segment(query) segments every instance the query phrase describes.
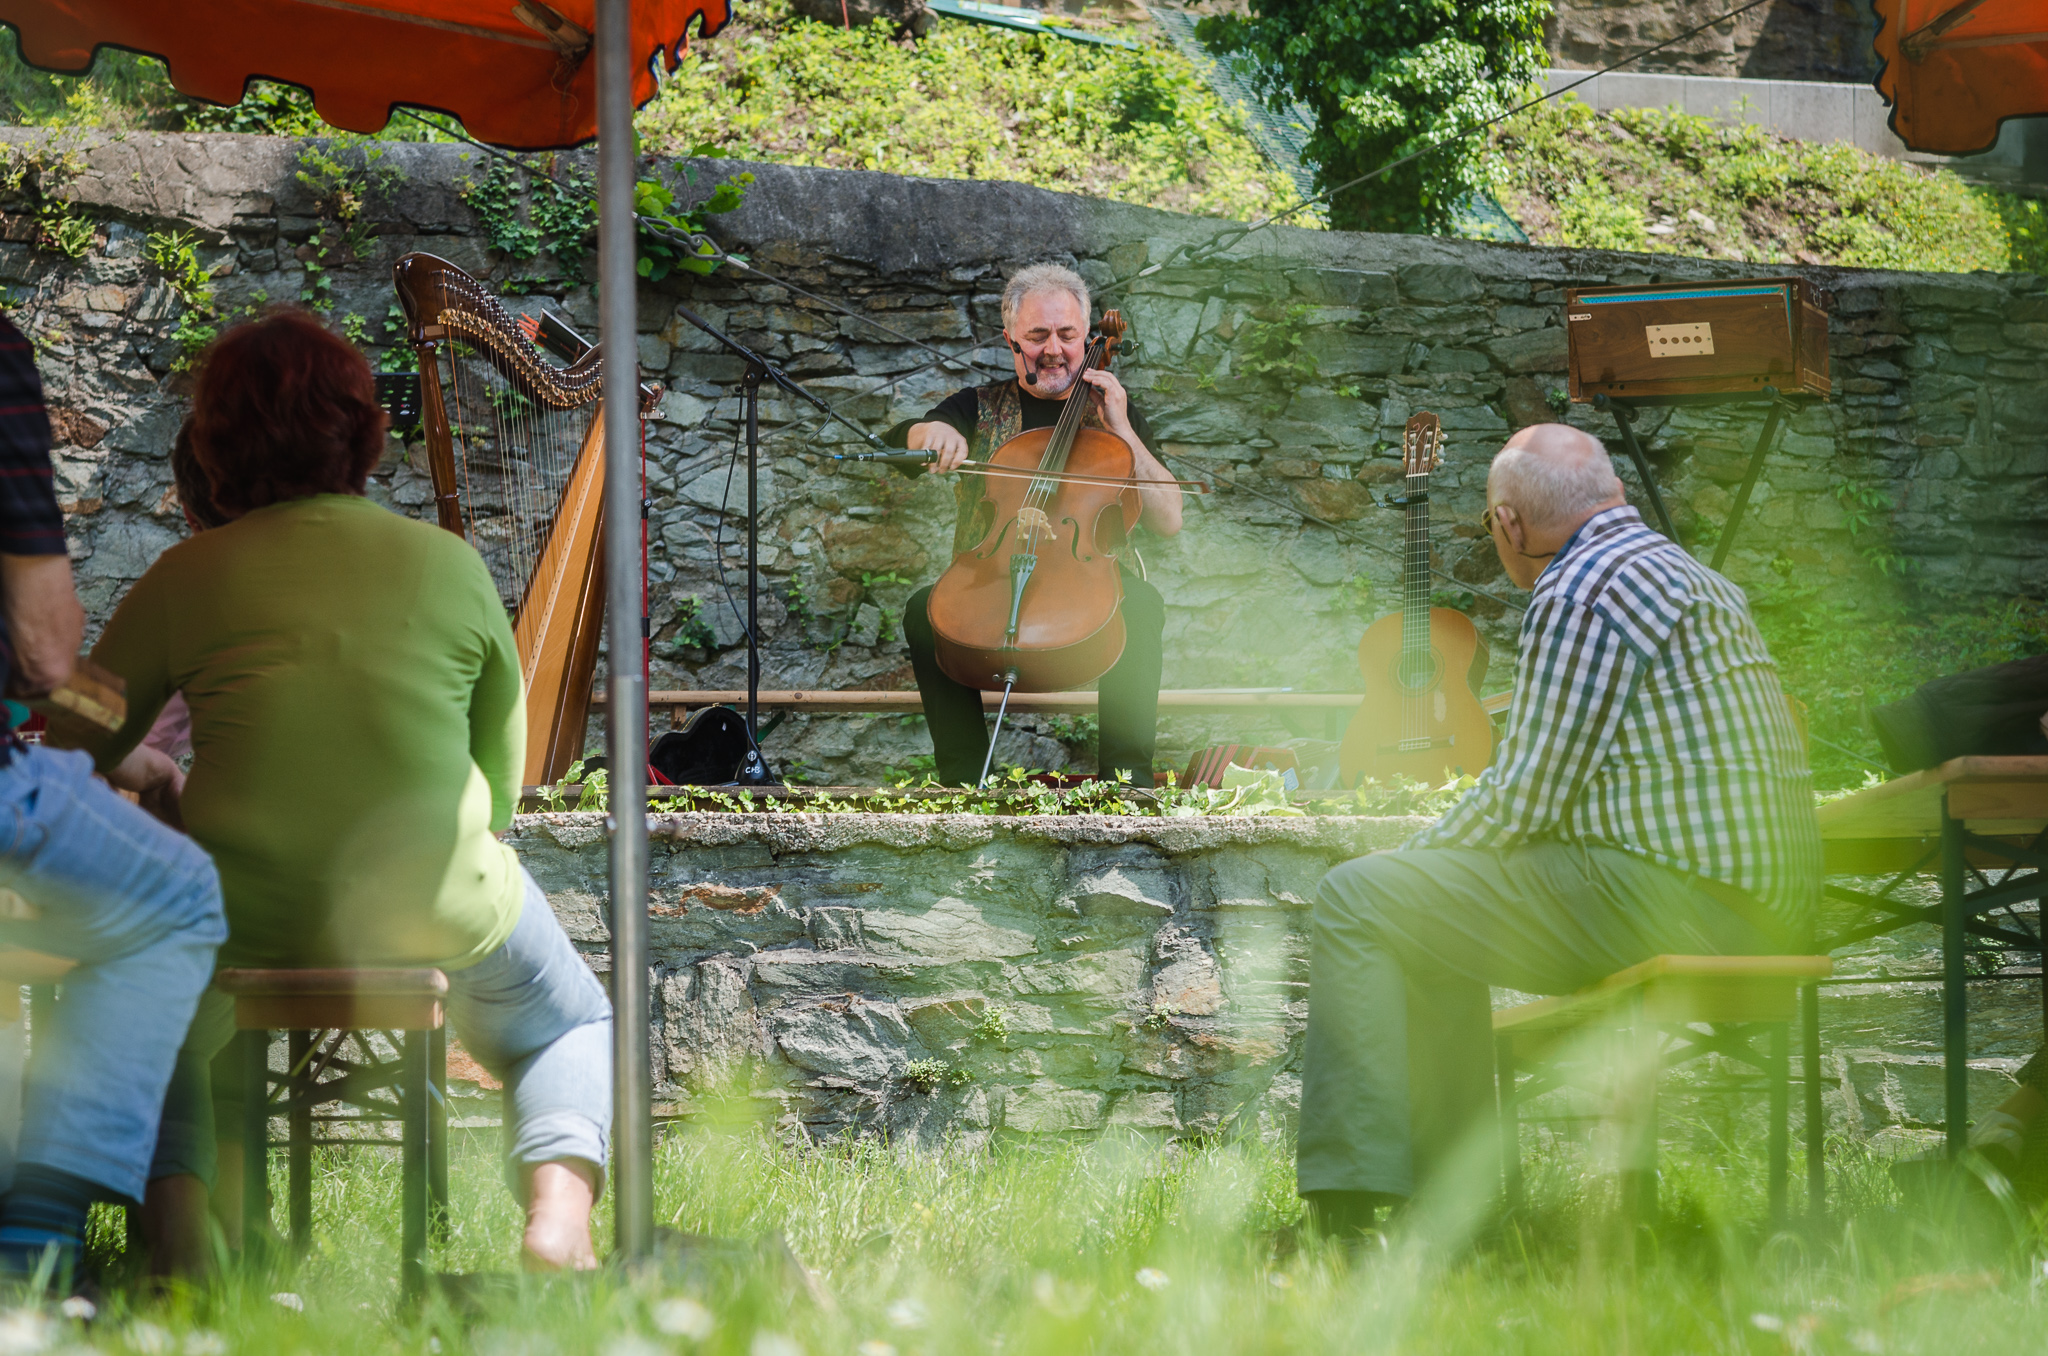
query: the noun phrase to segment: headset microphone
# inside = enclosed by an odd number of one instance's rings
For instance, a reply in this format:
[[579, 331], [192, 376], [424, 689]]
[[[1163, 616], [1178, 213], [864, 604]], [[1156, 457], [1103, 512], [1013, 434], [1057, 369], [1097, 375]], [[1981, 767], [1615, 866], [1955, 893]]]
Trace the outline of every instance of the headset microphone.
[[1036, 376], [1035, 371], [1027, 370], [1024, 375], [1026, 383], [1032, 385], [1036, 385]]

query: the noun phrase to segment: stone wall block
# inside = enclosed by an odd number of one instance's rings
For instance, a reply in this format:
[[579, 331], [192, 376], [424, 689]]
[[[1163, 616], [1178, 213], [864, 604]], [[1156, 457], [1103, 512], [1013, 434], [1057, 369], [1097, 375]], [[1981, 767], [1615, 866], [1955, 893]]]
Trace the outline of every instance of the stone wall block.
[[1076, 866], [1062, 903], [1085, 917], [1121, 917], [1168, 916], [1174, 912], [1173, 890], [1167, 870], [1142, 854], [1136, 858]]
[[1513, 373], [1564, 372], [1568, 358], [1566, 332], [1559, 326], [1532, 330], [1495, 340], [1486, 345], [1487, 352], [1506, 370]]
[[918, 1043], [896, 1004], [850, 999], [839, 1001], [794, 1002], [778, 1006], [765, 1013], [765, 1025], [781, 1055], [795, 1066], [810, 1073], [845, 1078], [862, 1087], [883, 1088], [899, 1077], [904, 1066], [917, 1055]]
[[1078, 998], [1096, 1007], [1127, 1008], [1136, 1004], [1146, 968], [1142, 954], [1129, 950], [1112, 950], [1020, 965], [1007, 975], [1007, 989], [1013, 994]]
[[719, 957], [662, 975], [659, 987], [662, 1044], [671, 1076], [688, 1076], [696, 1083], [723, 1081], [733, 1076], [745, 1062], [766, 1057], [772, 1051], [749, 987], [748, 964], [741, 958]]
[[1397, 274], [1400, 294], [1405, 301], [1428, 303], [1451, 303], [1477, 300], [1485, 294], [1478, 277], [1470, 267], [1454, 264], [1412, 264], [1400, 268]]
[[934, 961], [994, 961], [1037, 954], [1040, 948], [1035, 919], [993, 904], [983, 905], [948, 896], [921, 906], [899, 897], [891, 908], [862, 911], [861, 932], [881, 947], [906, 955]]
[[1006, 1096], [1001, 1122], [1006, 1130], [1028, 1134], [1054, 1134], [1100, 1130], [1106, 1122], [1109, 1103], [1108, 1093], [1095, 1090], [1063, 1087], [1055, 1083], [1042, 1082], [1015, 1089]]

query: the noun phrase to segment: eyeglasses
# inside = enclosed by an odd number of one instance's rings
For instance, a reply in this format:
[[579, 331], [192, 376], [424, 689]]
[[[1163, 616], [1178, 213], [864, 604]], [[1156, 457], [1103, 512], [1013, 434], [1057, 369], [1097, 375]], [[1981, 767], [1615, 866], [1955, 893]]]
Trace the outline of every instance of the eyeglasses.
[[1491, 505], [1482, 513], [1481, 524], [1484, 531], [1490, 536], [1493, 532], [1498, 505]]

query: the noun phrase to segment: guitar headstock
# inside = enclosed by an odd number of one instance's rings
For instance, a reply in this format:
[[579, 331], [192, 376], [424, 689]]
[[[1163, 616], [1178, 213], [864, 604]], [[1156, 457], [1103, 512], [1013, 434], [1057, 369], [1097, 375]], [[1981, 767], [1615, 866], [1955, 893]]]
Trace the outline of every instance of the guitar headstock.
[[1411, 477], [1429, 475], [1440, 465], [1443, 439], [1440, 418], [1432, 412], [1420, 411], [1408, 418], [1403, 435], [1403, 452], [1404, 474]]

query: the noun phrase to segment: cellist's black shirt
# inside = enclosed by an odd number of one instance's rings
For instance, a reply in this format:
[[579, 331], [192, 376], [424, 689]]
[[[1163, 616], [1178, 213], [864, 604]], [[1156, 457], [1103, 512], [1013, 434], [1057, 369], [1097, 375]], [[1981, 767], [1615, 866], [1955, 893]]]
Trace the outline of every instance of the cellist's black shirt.
[[[958, 430], [968, 441], [976, 457], [985, 456], [988, 450], [977, 446], [978, 420], [977, 388], [970, 387], [955, 392], [918, 419], [903, 421], [889, 430], [883, 440], [892, 447], [907, 447], [908, 430], [916, 423], [943, 422]], [[1027, 388], [1021, 395], [1022, 428], [1027, 431], [1051, 426], [1056, 423], [1066, 402], [1064, 398], [1045, 399], [1030, 394]], [[1134, 401], [1127, 407], [1132, 429], [1148, 448], [1153, 447], [1154, 435], [1148, 422]]]

